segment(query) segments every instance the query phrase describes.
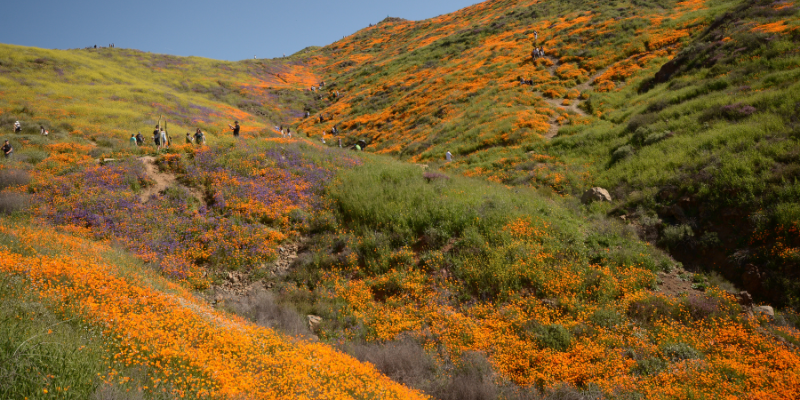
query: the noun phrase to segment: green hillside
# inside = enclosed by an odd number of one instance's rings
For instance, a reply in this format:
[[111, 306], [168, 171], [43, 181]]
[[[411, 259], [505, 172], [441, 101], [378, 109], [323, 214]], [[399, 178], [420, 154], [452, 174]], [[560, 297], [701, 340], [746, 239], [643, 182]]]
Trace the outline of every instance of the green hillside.
[[[551, 188], [558, 193], [578, 195], [591, 186], [607, 187], [615, 201], [611, 215], [624, 218], [639, 231], [641, 238], [659, 245], [692, 269], [720, 272], [752, 293], [780, 304], [798, 306], [800, 267], [798, 263], [797, 108], [799, 13], [794, 3], [765, 1], [603, 2], [596, 3], [492, 1], [427, 21], [384, 22], [321, 50], [317, 60], [331, 90], [341, 92], [323, 112], [331, 117], [326, 123], [304, 119], [302, 129], [316, 132], [337, 125], [345, 136], [370, 139], [370, 150], [437, 166], [450, 150], [456, 159], [442, 168], [511, 185]], [[532, 47], [544, 47], [547, 57], [530, 58]], [[530, 85], [519, 84], [519, 78], [532, 81]]]

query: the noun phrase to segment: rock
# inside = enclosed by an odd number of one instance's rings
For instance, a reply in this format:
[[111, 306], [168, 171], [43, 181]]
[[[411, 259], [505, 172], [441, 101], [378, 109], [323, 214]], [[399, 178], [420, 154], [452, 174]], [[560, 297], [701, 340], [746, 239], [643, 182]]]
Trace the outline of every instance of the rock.
[[595, 201], [613, 201], [609, 193], [606, 189], [598, 187], [593, 187], [585, 192], [581, 198], [581, 202], [586, 205]]
[[315, 331], [315, 328], [322, 322], [322, 318], [318, 316], [312, 315], [308, 315], [307, 317], [309, 325], [309, 327], [311, 331]]
[[736, 295], [737, 300], [739, 304], [745, 307], [749, 307], [753, 305], [753, 301], [752, 297], [749, 292], [745, 291], [743, 291]]
[[770, 306], [755, 306], [757, 307], [753, 307], [753, 310], [754, 314], [764, 314], [772, 318], [774, 318], [774, 311], [772, 307]]

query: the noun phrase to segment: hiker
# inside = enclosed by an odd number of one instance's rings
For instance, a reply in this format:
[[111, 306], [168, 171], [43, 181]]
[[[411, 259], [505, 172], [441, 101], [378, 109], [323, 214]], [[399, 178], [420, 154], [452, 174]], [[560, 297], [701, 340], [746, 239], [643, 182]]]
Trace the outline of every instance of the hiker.
[[324, 122], [324, 118], [323, 118], [322, 114], [319, 114], [319, 122], [322, 123]]
[[538, 32], [536, 31], [534, 31], [534, 40], [538, 40]]
[[205, 141], [204, 134], [199, 127], [197, 129], [194, 136], [195, 142], [196, 145], [200, 145], [205, 144]]
[[133, 134], [131, 134], [129, 141], [133, 147], [138, 147], [138, 142], [135, 135]]
[[46, 131], [44, 127], [42, 126], [44, 125], [40, 125], [40, 135], [43, 135], [44, 136]]
[[234, 121], [234, 126], [232, 126], [229, 124], [230, 129], [232, 129], [234, 138], [235, 137], [239, 137], [240, 127], [238, 121]]
[[188, 132], [187, 131], [185, 138], [186, 145], [187, 144], [191, 144], [193, 143], [193, 139], [190, 133]]
[[159, 133], [161, 145], [164, 148], [168, 148], [170, 144], [170, 139], [166, 131], [162, 128], [161, 129]]
[[451, 162], [452, 160], [452, 155], [450, 151], [448, 150], [446, 153], [446, 160], [447, 162]]
[[6, 158], [7, 158], [13, 153], [13, 149], [8, 140], [5, 140], [3, 147], [2, 145], [2, 150]]
[[307, 111], [305, 113], [305, 118], [309, 118], [310, 117], [310, 113], [311, 112]]
[[144, 138], [141, 132], [137, 132], [136, 138], [138, 147], [139, 146], [142, 146], [144, 143]]
[[14, 133], [18, 133], [21, 132], [21, 125], [19, 121], [16, 121], [14, 124]]
[[161, 146], [160, 135], [159, 127], [160, 126], [156, 125], [156, 129], [153, 132], [153, 139], [154, 143], [158, 150], [160, 150]]
[[291, 129], [289, 126], [287, 129], [287, 135], [290, 139], [291, 137]]
[[2, 145], [2, 150], [6, 158], [7, 158], [13, 153], [13, 149], [8, 140], [5, 140], [3, 147]]

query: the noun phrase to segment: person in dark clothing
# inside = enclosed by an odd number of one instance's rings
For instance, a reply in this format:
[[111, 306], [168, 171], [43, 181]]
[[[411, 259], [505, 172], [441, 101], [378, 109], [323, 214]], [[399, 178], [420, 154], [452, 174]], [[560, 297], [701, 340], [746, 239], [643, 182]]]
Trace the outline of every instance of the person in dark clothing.
[[240, 130], [240, 126], [237, 120], [234, 123], [234, 126], [229, 125], [230, 129], [232, 129], [234, 138], [235, 137], [239, 137]]
[[4, 154], [4, 155], [7, 159], [13, 152], [13, 148], [10, 144], [8, 140], [7, 139], [4, 143], [3, 147], [2, 145], [2, 150]]
[[136, 139], [137, 143], [139, 146], [143, 145], [144, 141], [144, 138], [141, 132], [137, 132]]
[[195, 142], [196, 145], [200, 145], [205, 144], [205, 140], [203, 132], [198, 127], [197, 129], [194, 136]]

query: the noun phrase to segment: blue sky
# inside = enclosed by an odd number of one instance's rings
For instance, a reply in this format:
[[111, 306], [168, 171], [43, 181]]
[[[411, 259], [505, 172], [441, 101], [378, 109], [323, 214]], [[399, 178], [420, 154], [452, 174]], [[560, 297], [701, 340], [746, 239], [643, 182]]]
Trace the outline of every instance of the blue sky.
[[0, 42], [35, 47], [63, 49], [93, 46], [105, 46], [113, 42], [119, 48], [133, 48], [145, 51], [185, 56], [191, 55], [224, 60], [239, 60], [253, 57], [272, 58], [290, 54], [312, 45], [323, 46], [334, 42], [388, 16], [418, 20], [452, 12], [479, 2], [478, 0], [411, 0], [377, 1], [360, 0], [328, 1], [316, 0], [272, 1], [235, 0], [221, 1], [199, 0], [194, 1], [150, 0], [119, 1], [115, 0], [15, 0], [6, 2], [0, 27]]

